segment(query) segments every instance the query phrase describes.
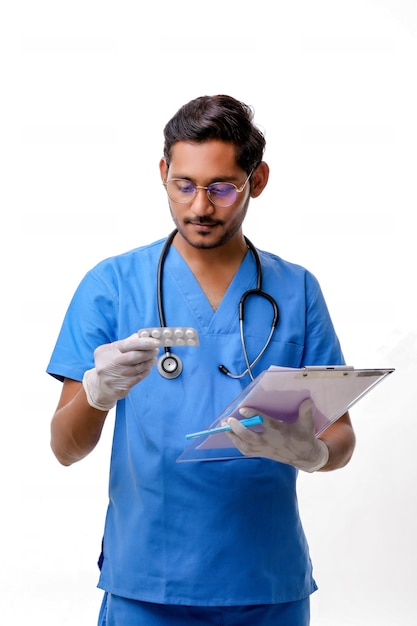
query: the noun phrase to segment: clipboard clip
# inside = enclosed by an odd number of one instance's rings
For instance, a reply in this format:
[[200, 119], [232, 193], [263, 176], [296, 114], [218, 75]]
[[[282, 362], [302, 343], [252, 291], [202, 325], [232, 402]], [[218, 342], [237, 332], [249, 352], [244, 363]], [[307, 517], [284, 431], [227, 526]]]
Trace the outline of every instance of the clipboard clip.
[[350, 372], [354, 371], [354, 366], [338, 365], [333, 366], [329, 365], [327, 366], [305, 366], [301, 371], [299, 377], [307, 378], [310, 374], [319, 377], [328, 374], [334, 375], [335, 372], [339, 372], [341, 376], [348, 376]]

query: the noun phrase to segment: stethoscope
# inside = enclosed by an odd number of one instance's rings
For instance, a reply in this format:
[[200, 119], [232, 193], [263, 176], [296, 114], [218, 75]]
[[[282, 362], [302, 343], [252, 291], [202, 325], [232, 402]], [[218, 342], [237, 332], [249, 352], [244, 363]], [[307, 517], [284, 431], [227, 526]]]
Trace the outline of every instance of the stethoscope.
[[[241, 374], [232, 374], [226, 366], [221, 364], [217, 368], [224, 374], [235, 379], [239, 379], [248, 374], [253, 381], [254, 378], [252, 369], [262, 356], [271, 342], [272, 337], [279, 320], [279, 311], [277, 303], [271, 295], [262, 290], [262, 267], [258, 252], [254, 246], [248, 238], [244, 237], [247, 245], [254, 257], [257, 271], [257, 283], [256, 288], [248, 290], [241, 297], [238, 308], [241, 342], [246, 365], [246, 369]], [[271, 304], [273, 311], [273, 317], [270, 331], [267, 339], [263, 347], [256, 358], [250, 363], [247, 351], [244, 333], [244, 309], [246, 301], [250, 296], [258, 296], [264, 298]], [[163, 271], [166, 257], [173, 240], [178, 230], [175, 229], [167, 238], [160, 256], [157, 271], [157, 299], [159, 318], [161, 327], [165, 327], [166, 323], [164, 311], [162, 283], [163, 281]], [[159, 359], [157, 365], [158, 372], [165, 378], [170, 379], [178, 377], [181, 373], [183, 368], [182, 361], [178, 355], [172, 353], [170, 347], [164, 347], [164, 353]]]

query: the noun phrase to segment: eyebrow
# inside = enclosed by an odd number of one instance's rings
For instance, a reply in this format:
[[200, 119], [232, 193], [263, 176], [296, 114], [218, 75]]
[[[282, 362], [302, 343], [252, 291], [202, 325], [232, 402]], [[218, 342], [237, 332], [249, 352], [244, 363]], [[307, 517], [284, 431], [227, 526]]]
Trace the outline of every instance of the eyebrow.
[[[208, 186], [215, 183], [222, 183], [229, 182], [233, 184], [237, 185], [236, 178], [234, 181], [233, 177], [223, 176], [218, 176], [220, 177], [216, 177], [212, 178], [206, 185], [203, 186]], [[186, 180], [191, 182], [196, 185], [200, 184], [193, 178], [189, 176], [180, 175], [170, 176], [170, 180], [175, 179]]]

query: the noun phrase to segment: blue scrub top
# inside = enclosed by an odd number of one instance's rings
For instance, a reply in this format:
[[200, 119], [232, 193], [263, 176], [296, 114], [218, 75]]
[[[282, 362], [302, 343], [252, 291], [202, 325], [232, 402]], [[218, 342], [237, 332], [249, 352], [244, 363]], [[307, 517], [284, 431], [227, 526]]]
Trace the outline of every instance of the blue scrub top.
[[[238, 307], [243, 292], [256, 286], [257, 275], [254, 257], [249, 251], [215, 313], [196, 280], [177, 250], [170, 246], [163, 275], [163, 296], [167, 326], [193, 326], [199, 331], [200, 347], [176, 348], [183, 361], [183, 371], [177, 379], [162, 379], [156, 368], [117, 405], [109, 484], [109, 504], [105, 524], [103, 558], [99, 587], [117, 595], [149, 602], [209, 606], [281, 603], [301, 599], [316, 590], [308, 548], [299, 515], [296, 492], [297, 469], [261, 457], [179, 463], [177, 459], [188, 445], [185, 434], [205, 429], [250, 381], [248, 375], [236, 381], [218, 371], [218, 364], [225, 364], [233, 374], [246, 370], [240, 337]], [[93, 353], [96, 346], [127, 337], [142, 327], [159, 326], [157, 303], [157, 266], [164, 240], [103, 261], [85, 275], [71, 301], [47, 370], [53, 377], [82, 380], [84, 371], [94, 366]], [[269, 348], [253, 369], [255, 376], [272, 364], [290, 367], [345, 363], [318, 281], [307, 270], [269, 253], [259, 251], [263, 272], [263, 289], [277, 300], [281, 316]], [[249, 298], [245, 312], [245, 337], [250, 360], [257, 356], [268, 337], [272, 316], [271, 304], [259, 297]]]

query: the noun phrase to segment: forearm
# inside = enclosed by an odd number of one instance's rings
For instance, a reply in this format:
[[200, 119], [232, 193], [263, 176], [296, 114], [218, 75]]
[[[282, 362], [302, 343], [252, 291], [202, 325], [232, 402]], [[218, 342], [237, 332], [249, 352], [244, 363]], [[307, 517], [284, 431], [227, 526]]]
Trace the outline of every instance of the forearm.
[[318, 471], [330, 471], [344, 467], [350, 460], [355, 447], [355, 435], [350, 420], [349, 415], [345, 414], [330, 426], [320, 437], [326, 444], [329, 450], [329, 459], [326, 465]]
[[99, 441], [107, 413], [93, 408], [88, 404], [83, 386], [75, 381], [65, 381], [60, 401], [51, 423], [51, 448], [56, 457], [61, 464], [68, 466], [86, 457], [95, 447]]

